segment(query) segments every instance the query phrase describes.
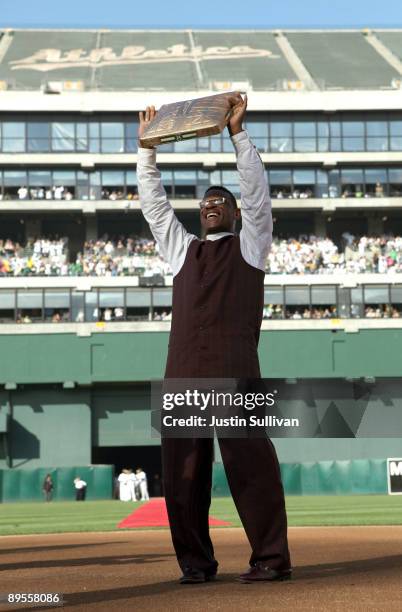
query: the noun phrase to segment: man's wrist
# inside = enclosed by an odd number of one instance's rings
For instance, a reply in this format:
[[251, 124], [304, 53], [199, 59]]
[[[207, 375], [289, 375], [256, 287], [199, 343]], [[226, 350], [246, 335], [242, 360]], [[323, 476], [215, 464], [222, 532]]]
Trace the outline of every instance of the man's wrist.
[[149, 146], [141, 144], [141, 142], [139, 141], [137, 142], [138, 148], [146, 149], [150, 149], [152, 150], [156, 149], [156, 147], [148, 145]]
[[233, 128], [229, 127], [229, 133], [231, 137], [235, 136], [235, 135], [240, 133], [245, 130], [244, 129], [242, 125], [234, 127]]

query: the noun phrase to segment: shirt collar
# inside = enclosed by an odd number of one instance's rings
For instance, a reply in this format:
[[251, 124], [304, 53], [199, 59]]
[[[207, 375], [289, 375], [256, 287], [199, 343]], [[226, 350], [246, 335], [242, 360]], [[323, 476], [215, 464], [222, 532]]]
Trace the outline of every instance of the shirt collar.
[[226, 236], [231, 236], [235, 235], [231, 232], [219, 232], [217, 233], [207, 234], [206, 236], [206, 240], [213, 240], [211, 241], [217, 240]]

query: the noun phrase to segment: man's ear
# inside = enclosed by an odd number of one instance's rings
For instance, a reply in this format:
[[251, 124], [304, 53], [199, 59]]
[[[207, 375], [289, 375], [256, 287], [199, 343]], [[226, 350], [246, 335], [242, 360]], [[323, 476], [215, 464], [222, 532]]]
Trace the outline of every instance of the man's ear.
[[241, 213], [240, 209], [237, 208], [235, 211], [235, 219], [238, 220], [241, 218]]

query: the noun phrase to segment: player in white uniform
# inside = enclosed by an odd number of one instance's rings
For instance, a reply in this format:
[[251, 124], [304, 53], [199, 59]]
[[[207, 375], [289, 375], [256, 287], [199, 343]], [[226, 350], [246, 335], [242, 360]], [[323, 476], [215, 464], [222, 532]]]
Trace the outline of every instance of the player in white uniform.
[[134, 485], [133, 481], [132, 476], [134, 476], [131, 471], [127, 469], [123, 469], [118, 478], [119, 484], [119, 497], [121, 501], [130, 501], [135, 500], [134, 489]]
[[149, 500], [148, 486], [146, 473], [144, 472], [142, 468], [137, 468], [136, 473], [136, 477], [139, 484], [141, 496], [141, 501], [144, 501]]

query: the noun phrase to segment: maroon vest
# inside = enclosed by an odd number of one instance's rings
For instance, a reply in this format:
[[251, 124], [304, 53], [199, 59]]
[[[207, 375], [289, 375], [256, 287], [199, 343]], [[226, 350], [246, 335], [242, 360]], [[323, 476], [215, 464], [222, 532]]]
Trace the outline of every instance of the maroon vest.
[[216, 240], [201, 241], [197, 239], [191, 242], [183, 265], [173, 282], [173, 298], [172, 321], [167, 362], [165, 374], [165, 378], [223, 378], [260, 377], [260, 371], [257, 351], [264, 300], [264, 272], [248, 264], [244, 259], [241, 253], [239, 236], [227, 236]]

